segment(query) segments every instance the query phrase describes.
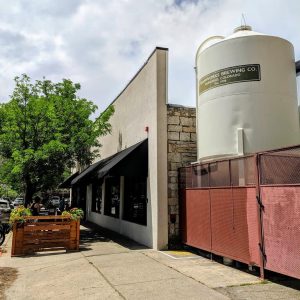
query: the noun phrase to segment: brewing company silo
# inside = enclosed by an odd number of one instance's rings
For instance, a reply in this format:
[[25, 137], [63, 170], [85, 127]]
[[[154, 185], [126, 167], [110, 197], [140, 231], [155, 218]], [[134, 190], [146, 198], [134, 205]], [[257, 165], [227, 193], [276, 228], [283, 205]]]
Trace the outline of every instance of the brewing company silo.
[[233, 34], [226, 38], [218, 36], [207, 39], [198, 49], [196, 57], [197, 101], [197, 139], [198, 159], [202, 160], [219, 157], [240, 155], [277, 148], [299, 144], [300, 136], [297, 101], [297, 94], [294, 51], [291, 43], [281, 38], [253, 32], [250, 26], [241, 26], [235, 30]]

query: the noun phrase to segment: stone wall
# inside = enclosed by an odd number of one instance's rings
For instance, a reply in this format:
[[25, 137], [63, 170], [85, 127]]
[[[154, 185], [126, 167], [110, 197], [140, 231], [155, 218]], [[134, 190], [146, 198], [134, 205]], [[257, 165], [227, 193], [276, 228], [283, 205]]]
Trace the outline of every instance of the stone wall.
[[187, 165], [191, 162], [196, 161], [197, 154], [196, 143], [196, 109], [177, 105], [168, 105], [168, 210], [169, 218], [168, 222], [169, 228], [169, 248], [174, 247], [179, 241], [179, 213], [178, 190], [178, 168]]

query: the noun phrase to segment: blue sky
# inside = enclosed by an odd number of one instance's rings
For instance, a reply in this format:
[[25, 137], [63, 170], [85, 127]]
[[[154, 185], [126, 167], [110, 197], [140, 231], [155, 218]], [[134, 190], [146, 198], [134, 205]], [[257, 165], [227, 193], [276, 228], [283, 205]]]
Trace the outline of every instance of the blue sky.
[[114, 99], [145, 61], [156, 45], [169, 48], [169, 102], [191, 106], [195, 106], [195, 96], [194, 59], [197, 48], [204, 39], [212, 35], [230, 35], [233, 29], [241, 24], [241, 14], [245, 15], [246, 21], [256, 31], [285, 38], [294, 44], [296, 60], [300, 60], [300, 25], [299, 18], [300, 0], [246, 0], [242, 1], [232, 0], [125, 0], [18, 0], [12, 1], [0, 0], [0, 102], [6, 102], [13, 89], [13, 78], [25, 72], [34, 79], [40, 79], [44, 76], [54, 81], [68, 78], [82, 85], [81, 95], [95, 102], [101, 111]]

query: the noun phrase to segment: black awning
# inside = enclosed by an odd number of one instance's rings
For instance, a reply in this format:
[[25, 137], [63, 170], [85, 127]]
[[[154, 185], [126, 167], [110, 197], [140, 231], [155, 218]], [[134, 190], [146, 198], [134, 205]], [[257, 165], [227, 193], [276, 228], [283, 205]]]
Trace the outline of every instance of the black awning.
[[[134, 169], [128, 167], [128, 164], [136, 164], [138, 163], [141, 167], [143, 164], [143, 170], [147, 168], [148, 162], [147, 158], [148, 156], [148, 143], [147, 139], [134, 145], [115, 154], [92, 165], [87, 168], [75, 178], [72, 180], [71, 185], [77, 184], [84, 179], [94, 176], [99, 179], [105, 176], [111, 171], [115, 175], [124, 175], [128, 173], [130, 169]], [[140, 162], [139, 163], [140, 159], [134, 159], [136, 153], [139, 156], [135, 158], [140, 158], [144, 161]], [[140, 152], [144, 153], [143, 157], [141, 156]], [[147, 171], [142, 172], [147, 174]]]
[[74, 178], [78, 176], [79, 172], [78, 171], [76, 172], [75, 173], [71, 175], [60, 184], [59, 183], [58, 188], [71, 188], [71, 183]]

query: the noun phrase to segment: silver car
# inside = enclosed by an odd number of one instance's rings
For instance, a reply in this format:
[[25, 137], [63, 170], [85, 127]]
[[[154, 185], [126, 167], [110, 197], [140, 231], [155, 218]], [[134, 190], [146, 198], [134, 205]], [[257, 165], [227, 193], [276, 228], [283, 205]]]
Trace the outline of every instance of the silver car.
[[20, 205], [24, 205], [24, 199], [20, 197], [16, 198], [13, 202], [13, 206], [15, 207], [18, 207]]
[[4, 220], [8, 220], [11, 212], [11, 208], [10, 204], [8, 200], [0, 199], [0, 213], [2, 221]]

